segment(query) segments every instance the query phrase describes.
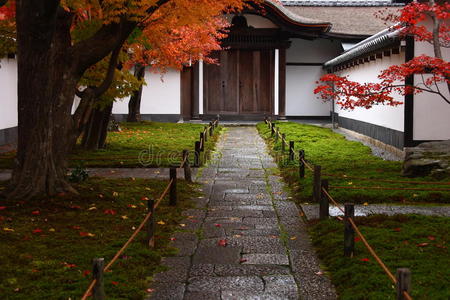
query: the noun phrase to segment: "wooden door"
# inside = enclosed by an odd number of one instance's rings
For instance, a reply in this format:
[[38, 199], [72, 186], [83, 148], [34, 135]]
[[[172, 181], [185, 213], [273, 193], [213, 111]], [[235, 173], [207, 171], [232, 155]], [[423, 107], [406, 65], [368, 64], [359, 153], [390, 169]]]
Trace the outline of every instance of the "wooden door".
[[263, 50], [259, 51], [247, 50], [241, 50], [239, 60], [239, 100], [240, 114], [270, 114], [272, 105], [271, 105], [273, 97], [273, 74], [274, 70], [273, 65], [273, 55], [271, 50]]
[[212, 57], [218, 60], [219, 65], [209, 64], [204, 64], [204, 92], [205, 114], [231, 114], [235, 115], [239, 114], [243, 115], [254, 114], [271, 114], [272, 110], [273, 95], [274, 67], [274, 50], [263, 50], [259, 51], [249, 50], [230, 50], [226, 51], [215, 52]]

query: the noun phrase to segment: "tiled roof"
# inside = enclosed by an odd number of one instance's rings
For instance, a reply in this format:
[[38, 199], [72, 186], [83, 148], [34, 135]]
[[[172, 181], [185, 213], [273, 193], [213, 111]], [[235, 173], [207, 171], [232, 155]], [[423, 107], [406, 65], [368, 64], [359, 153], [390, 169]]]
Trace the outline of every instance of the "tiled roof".
[[340, 7], [345, 6], [343, 7], [356, 6], [366, 6], [364, 7], [371, 6], [402, 6], [402, 3], [395, 3], [395, 1], [389, 0], [285, 0], [281, 2], [286, 6], [329, 6], [336, 7], [334, 6]]

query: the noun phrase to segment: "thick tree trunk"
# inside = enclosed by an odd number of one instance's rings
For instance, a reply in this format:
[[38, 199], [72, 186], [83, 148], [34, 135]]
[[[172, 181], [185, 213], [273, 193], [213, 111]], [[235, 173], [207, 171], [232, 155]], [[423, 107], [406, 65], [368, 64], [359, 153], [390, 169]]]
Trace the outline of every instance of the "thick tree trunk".
[[8, 196], [12, 198], [28, 199], [34, 196], [42, 194], [54, 195], [59, 193], [76, 192], [66, 181], [67, 155], [70, 149], [70, 137], [73, 133], [73, 124], [71, 116], [71, 110], [76, 86], [78, 79], [74, 74], [71, 62], [72, 58], [67, 50], [70, 46], [70, 16], [59, 11], [55, 1], [32, 1], [34, 10], [30, 13], [29, 3], [25, 1], [18, 1], [17, 14], [18, 38], [18, 148], [15, 167], [13, 173]]
[[[142, 88], [143, 90], [142, 84], [139, 90], [138, 90], [134, 92], [130, 99], [128, 106], [129, 110], [127, 118], [127, 122], [139, 122], [141, 119], [140, 114], [140, 110], [142, 94]], [[134, 76], [140, 80], [144, 79], [145, 71], [145, 67], [141, 65], [136, 65], [134, 73]]]
[[82, 148], [89, 150], [95, 150], [100, 149], [105, 147], [105, 143], [107, 134], [108, 125], [110, 118], [113, 104], [112, 103], [106, 107], [101, 109], [99, 108], [93, 110], [89, 121], [83, 133], [82, 144]]

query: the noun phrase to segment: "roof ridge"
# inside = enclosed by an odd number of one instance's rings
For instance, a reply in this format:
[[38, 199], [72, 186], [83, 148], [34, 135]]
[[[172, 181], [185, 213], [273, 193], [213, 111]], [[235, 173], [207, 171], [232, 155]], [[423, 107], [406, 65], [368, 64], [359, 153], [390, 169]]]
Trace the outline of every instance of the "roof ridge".
[[281, 0], [282, 4], [285, 6], [330, 6], [335, 7], [364, 6], [404, 6], [404, 3], [396, 3], [391, 0]]

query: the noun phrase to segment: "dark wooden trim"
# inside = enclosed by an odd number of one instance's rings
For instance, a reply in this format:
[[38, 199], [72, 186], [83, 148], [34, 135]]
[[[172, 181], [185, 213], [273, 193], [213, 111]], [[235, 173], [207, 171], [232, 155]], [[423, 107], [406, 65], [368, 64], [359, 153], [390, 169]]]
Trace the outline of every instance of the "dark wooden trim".
[[193, 101], [193, 67], [183, 67], [180, 73], [180, 79], [181, 83], [180, 85], [181, 93], [180, 109], [181, 115], [184, 120], [190, 120], [192, 115]]
[[[414, 129], [414, 95], [412, 94], [405, 95], [404, 108], [404, 147], [410, 147], [414, 146], [413, 127]], [[405, 62], [406, 62], [414, 58], [415, 53], [415, 45], [414, 38], [410, 36], [406, 37]], [[406, 78], [405, 83], [407, 85], [414, 85], [414, 76], [410, 76]]]
[[287, 62], [286, 65], [289, 66], [323, 66], [323, 63], [314, 63], [300, 62], [296, 63], [298, 62]]
[[286, 116], [286, 119], [291, 120], [324, 120], [331, 121], [331, 116], [329, 115], [327, 116]]
[[404, 132], [399, 131], [385, 127], [353, 119], [338, 116], [338, 121], [339, 127], [345, 128], [359, 133], [365, 135], [402, 150], [404, 146]]
[[286, 49], [282, 48], [284, 49], [279, 49], [279, 93], [278, 97], [279, 102], [278, 107], [279, 107], [279, 111], [278, 116], [282, 119], [285, 117], [286, 113]]
[[18, 139], [18, 128], [17, 126], [15, 127], [0, 129], [0, 145], [11, 144], [16, 144]]

